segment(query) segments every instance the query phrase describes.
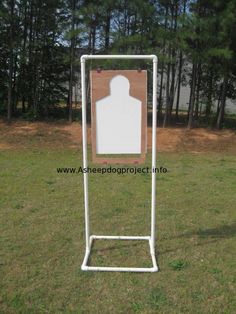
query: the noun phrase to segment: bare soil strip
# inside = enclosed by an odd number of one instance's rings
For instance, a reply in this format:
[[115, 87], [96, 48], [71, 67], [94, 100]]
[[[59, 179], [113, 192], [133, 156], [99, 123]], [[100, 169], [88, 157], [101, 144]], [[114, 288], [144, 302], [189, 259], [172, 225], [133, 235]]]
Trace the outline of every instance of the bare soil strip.
[[[80, 123], [76, 122], [69, 124], [65, 122], [37, 122], [15, 121], [10, 125], [8, 125], [2, 121], [0, 121], [0, 150], [36, 147], [49, 147], [53, 148], [70, 147], [80, 147], [82, 140], [82, 129]], [[221, 152], [236, 153], [236, 132], [231, 130], [225, 130], [219, 131], [200, 128], [189, 130], [185, 128], [157, 128], [157, 149], [161, 152], [176, 152], [183, 151], [195, 153], [208, 152]], [[151, 148], [151, 128], [148, 128], [148, 148]], [[91, 131], [88, 127], [88, 143], [91, 143]]]

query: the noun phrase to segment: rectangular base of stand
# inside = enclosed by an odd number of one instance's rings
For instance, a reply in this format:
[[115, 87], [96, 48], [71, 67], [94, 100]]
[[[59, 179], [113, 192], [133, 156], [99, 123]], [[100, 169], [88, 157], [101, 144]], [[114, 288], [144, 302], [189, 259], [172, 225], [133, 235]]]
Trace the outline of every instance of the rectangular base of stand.
[[[157, 272], [158, 270], [157, 262], [156, 261], [155, 252], [153, 252], [151, 244], [151, 237], [149, 236], [105, 236], [91, 235], [90, 238], [89, 247], [86, 251], [85, 255], [81, 268], [84, 271], [105, 271], [126, 272]], [[153, 267], [148, 268], [128, 267], [109, 267], [89, 266], [87, 265], [89, 257], [89, 256], [91, 252], [92, 242], [96, 239], [102, 239], [123, 240], [147, 240], [149, 243], [150, 248], [150, 252], [152, 260]]]

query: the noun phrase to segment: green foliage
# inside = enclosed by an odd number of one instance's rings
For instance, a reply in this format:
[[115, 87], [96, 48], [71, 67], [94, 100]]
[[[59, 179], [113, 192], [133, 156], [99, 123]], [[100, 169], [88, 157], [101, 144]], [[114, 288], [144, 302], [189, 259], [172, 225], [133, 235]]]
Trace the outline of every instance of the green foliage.
[[187, 264], [187, 262], [183, 260], [174, 260], [170, 262], [169, 265], [173, 270], [177, 270], [179, 271], [185, 268], [186, 268]]
[[[162, 103], [170, 105], [170, 116], [174, 105], [172, 98], [176, 95], [178, 82], [192, 89], [192, 82], [196, 80], [197, 88], [193, 92], [195, 105], [202, 102], [207, 104], [207, 109], [204, 113], [208, 122], [215, 102], [219, 101], [220, 107], [224, 105], [225, 97], [235, 99], [236, 55], [236, 5], [234, 0], [202, 1], [197, 0], [171, 1], [146, 1], [142, 0], [126, 1], [121, 0], [91, 1], [66, 0], [42, 1], [35, 0], [12, 1], [2, 0], [0, 6], [0, 112], [5, 114], [9, 105], [8, 99], [11, 94], [10, 105], [14, 115], [48, 117], [61, 102], [69, 103], [70, 90], [74, 87], [79, 78], [79, 58], [82, 53], [95, 54], [157, 54], [160, 62], [159, 74], [164, 80], [162, 87]], [[115, 69], [145, 67], [146, 63], [142, 62], [122, 61], [103, 61], [102, 65], [104, 69], [109, 68]], [[193, 62], [197, 68], [194, 79], [191, 70]], [[226, 93], [223, 88], [224, 77], [226, 85]], [[102, 64], [92, 62], [91, 67]], [[170, 80], [167, 91], [167, 76]], [[148, 64], [148, 70], [152, 68]], [[180, 71], [180, 77], [176, 74]]]
[[164, 292], [163, 293], [163, 289], [157, 288], [156, 288], [152, 290], [150, 294], [150, 304], [153, 309], [158, 310], [159, 308], [167, 303], [167, 298]]

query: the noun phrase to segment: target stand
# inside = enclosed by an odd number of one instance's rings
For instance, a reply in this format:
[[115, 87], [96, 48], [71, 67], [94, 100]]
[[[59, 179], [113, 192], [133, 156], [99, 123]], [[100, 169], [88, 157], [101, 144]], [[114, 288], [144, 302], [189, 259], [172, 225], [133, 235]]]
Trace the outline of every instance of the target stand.
[[[152, 167], [151, 190], [151, 227], [150, 236], [120, 236], [98, 235], [90, 235], [89, 209], [88, 186], [88, 173], [84, 172], [83, 176], [84, 182], [84, 194], [85, 216], [85, 233], [86, 249], [84, 259], [81, 268], [84, 271], [104, 271], [127, 272], [156, 272], [158, 269], [155, 253], [155, 217], [156, 195], [156, 174], [155, 170], [156, 166], [156, 129], [157, 97], [157, 57], [154, 55], [83, 55], [81, 58], [81, 78], [82, 100], [82, 126], [83, 148], [83, 167], [87, 168], [88, 163], [87, 158], [87, 131], [86, 108], [86, 86], [85, 73], [86, 60], [101, 59], [134, 59], [153, 60], [153, 74], [152, 121]], [[98, 239], [111, 240], [119, 240], [123, 241], [127, 240], [138, 241], [142, 240], [147, 241], [149, 245], [152, 264], [152, 267], [117, 267], [95, 266], [89, 266], [88, 263], [93, 241]]]

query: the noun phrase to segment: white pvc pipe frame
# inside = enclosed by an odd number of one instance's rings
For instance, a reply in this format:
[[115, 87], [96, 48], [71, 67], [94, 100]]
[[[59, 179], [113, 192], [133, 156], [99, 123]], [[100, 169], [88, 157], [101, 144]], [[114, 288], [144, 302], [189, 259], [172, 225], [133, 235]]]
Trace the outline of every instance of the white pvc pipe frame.
[[[153, 105], [152, 122], [152, 179], [151, 202], [151, 236], [116, 236], [90, 235], [89, 216], [88, 182], [88, 173], [84, 172], [84, 193], [85, 215], [85, 228], [86, 250], [83, 262], [80, 268], [84, 271], [101, 271], [146, 272], [154, 272], [158, 271], [158, 268], [155, 255], [155, 217], [156, 195], [156, 176], [155, 172], [156, 164], [156, 130], [157, 96], [157, 66], [158, 60], [156, 55], [83, 55], [81, 58], [81, 79], [82, 83], [81, 87], [82, 91], [82, 126], [83, 148], [83, 167], [87, 169], [87, 132], [86, 109], [86, 93], [85, 70], [85, 66], [86, 60], [101, 59], [145, 59], [153, 61], [153, 96], [152, 101]], [[89, 257], [91, 251], [92, 243], [96, 239], [108, 239], [131, 240], [147, 240], [149, 243], [153, 267], [148, 268], [120, 267], [109, 267], [89, 266], [87, 265]]]

